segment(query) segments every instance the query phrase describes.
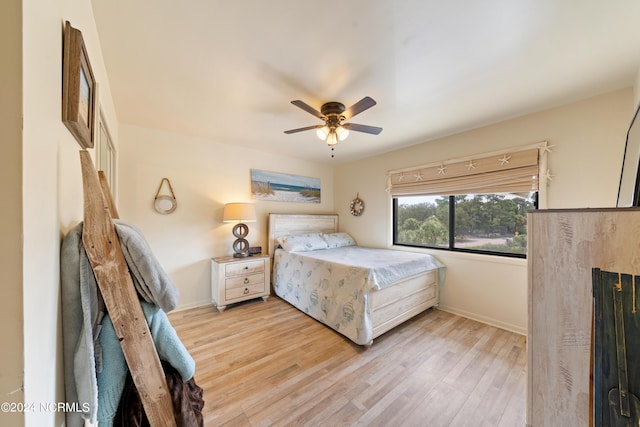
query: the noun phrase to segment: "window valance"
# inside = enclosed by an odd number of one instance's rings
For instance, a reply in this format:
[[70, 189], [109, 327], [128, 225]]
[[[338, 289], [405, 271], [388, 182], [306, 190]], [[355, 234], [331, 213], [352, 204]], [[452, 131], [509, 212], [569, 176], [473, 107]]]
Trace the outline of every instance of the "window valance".
[[487, 194], [492, 193], [527, 193], [533, 191], [538, 191], [541, 172], [541, 160], [550, 149], [546, 141], [544, 143], [517, 148], [506, 151], [447, 161], [388, 172], [390, 196], [427, 195]]

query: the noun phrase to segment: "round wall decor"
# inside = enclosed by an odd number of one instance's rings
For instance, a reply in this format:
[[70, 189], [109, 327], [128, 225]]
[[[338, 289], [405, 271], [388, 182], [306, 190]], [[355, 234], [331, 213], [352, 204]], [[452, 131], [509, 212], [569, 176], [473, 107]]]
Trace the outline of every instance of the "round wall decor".
[[161, 214], [169, 214], [173, 212], [177, 207], [177, 202], [175, 198], [167, 195], [163, 195], [161, 196], [157, 196], [154, 201], [154, 207], [157, 212]]
[[[173, 212], [177, 207], [177, 201], [170, 182], [167, 178], [163, 178], [157, 191], [155, 196], [154, 203], [154, 208], [158, 213], [163, 214], [169, 214]], [[171, 195], [159, 195], [165, 180], [169, 188]]]
[[350, 213], [355, 216], [359, 216], [362, 215], [365, 206], [363, 201], [359, 198], [359, 193], [358, 193], [355, 199], [352, 200], [350, 204]]

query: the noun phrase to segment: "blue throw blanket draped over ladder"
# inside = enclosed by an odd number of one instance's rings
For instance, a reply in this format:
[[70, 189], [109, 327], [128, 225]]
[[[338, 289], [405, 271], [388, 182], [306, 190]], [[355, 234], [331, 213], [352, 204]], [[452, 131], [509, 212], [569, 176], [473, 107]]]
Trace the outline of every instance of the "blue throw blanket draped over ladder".
[[[99, 337], [106, 311], [93, 272], [82, 243], [82, 222], [65, 235], [61, 250], [61, 273], [64, 361], [65, 377], [66, 401], [70, 403], [78, 402], [78, 407], [87, 411], [67, 414], [67, 425], [71, 427], [82, 426], [85, 418], [92, 423], [97, 420], [98, 410], [98, 386], [97, 373], [102, 370], [102, 350]], [[114, 220], [115, 228], [136, 289], [142, 300], [167, 312], [175, 308], [178, 301], [178, 289], [161, 267], [139, 229], [133, 225], [121, 220]], [[165, 346], [173, 355], [164, 355], [163, 360], [179, 363], [183, 366], [174, 366], [183, 375], [193, 375], [195, 364], [180, 342], [174, 331], [172, 339], [177, 341]], [[165, 323], [166, 315], [157, 315], [158, 325]], [[145, 316], [153, 315], [151, 307], [146, 307]], [[163, 334], [165, 340], [172, 334]]]

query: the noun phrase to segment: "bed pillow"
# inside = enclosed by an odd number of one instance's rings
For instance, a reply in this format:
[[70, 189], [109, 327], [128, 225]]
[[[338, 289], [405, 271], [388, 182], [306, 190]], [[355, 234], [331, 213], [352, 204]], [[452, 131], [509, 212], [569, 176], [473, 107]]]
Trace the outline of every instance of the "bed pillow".
[[291, 235], [279, 237], [277, 240], [280, 245], [285, 251], [292, 252], [302, 252], [326, 249], [328, 248], [327, 242], [320, 233], [306, 233], [308, 234]]
[[355, 240], [348, 234], [344, 232], [339, 232], [337, 233], [333, 233], [323, 234], [323, 237], [327, 244], [327, 248], [336, 248], [348, 246], [355, 246], [356, 244]]

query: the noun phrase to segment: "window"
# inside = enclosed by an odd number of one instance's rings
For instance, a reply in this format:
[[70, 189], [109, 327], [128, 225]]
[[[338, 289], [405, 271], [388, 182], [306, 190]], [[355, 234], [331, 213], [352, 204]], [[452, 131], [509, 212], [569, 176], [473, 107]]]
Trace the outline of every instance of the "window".
[[520, 257], [526, 257], [527, 212], [537, 208], [539, 191], [544, 206], [546, 183], [548, 179], [547, 154], [551, 150], [547, 141], [506, 151], [481, 154], [477, 156], [449, 160], [392, 171], [388, 175], [388, 187], [393, 203], [393, 244]]
[[398, 245], [434, 248], [518, 257], [525, 257], [527, 237], [526, 216], [527, 212], [536, 208], [537, 191], [521, 195], [504, 193], [444, 196], [399, 196], [393, 198], [393, 244]]
[[103, 171], [110, 188], [112, 196], [115, 200], [116, 194], [116, 152], [101, 109], [100, 110], [97, 126], [96, 155], [96, 168]]

